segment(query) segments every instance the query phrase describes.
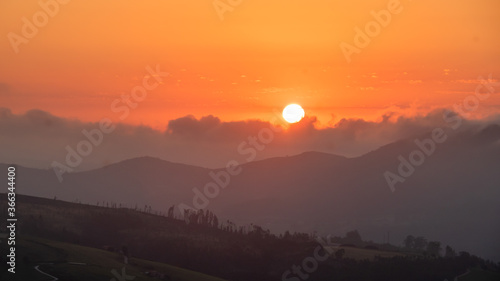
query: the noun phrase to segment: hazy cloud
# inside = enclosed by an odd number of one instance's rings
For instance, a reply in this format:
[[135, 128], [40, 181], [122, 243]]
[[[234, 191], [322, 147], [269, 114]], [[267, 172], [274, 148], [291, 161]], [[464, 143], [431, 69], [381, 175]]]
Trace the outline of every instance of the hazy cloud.
[[217, 142], [240, 141], [247, 138], [251, 134], [257, 134], [261, 128], [269, 127], [271, 125], [266, 122], [258, 120], [253, 120], [229, 122], [223, 122], [217, 117], [211, 115], [202, 117], [198, 120], [190, 115], [169, 121], [166, 132], [167, 136], [181, 139], [190, 140], [217, 141]]
[[[116, 128], [111, 134], [105, 134], [102, 144], [94, 148], [91, 154], [85, 157], [82, 164], [77, 170], [91, 169], [130, 158], [142, 156], [155, 156], [169, 161], [209, 167], [222, 167], [231, 159], [244, 164], [249, 156], [238, 153], [238, 146], [250, 147], [249, 138], [256, 137], [259, 142], [259, 132], [273, 132], [272, 139], [269, 143], [259, 143], [265, 148], [257, 149], [256, 159], [298, 154], [307, 151], [319, 151], [351, 157], [358, 156], [400, 139], [415, 137], [424, 134], [437, 127], [447, 127], [446, 123], [443, 119], [443, 110], [436, 110], [424, 115], [417, 115], [413, 117], [405, 117], [390, 113], [383, 116], [377, 122], [360, 119], [342, 119], [328, 128], [317, 128], [317, 119], [313, 116], [309, 116], [279, 133], [276, 127], [268, 122], [256, 120], [225, 122], [211, 115], [196, 119], [191, 115], [168, 121], [168, 127], [162, 132], [146, 126], [135, 126], [123, 124], [115, 124]], [[31, 110], [23, 114], [13, 114], [8, 108], [0, 108], [0, 162], [21, 164], [30, 167], [49, 168], [53, 161], [64, 162], [67, 153], [66, 146], [75, 148], [78, 143], [86, 138], [82, 130], [92, 131], [100, 127], [98, 123], [88, 123], [58, 117], [42, 110]], [[468, 121], [463, 124], [487, 122], [498, 122], [499, 118], [490, 117], [487, 121]]]

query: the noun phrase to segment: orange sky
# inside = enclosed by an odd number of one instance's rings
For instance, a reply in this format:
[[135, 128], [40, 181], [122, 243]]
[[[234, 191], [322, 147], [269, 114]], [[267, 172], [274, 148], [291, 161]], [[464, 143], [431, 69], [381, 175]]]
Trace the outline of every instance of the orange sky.
[[[27, 43], [13, 48], [9, 33], [22, 36], [23, 16], [33, 23], [33, 15], [43, 10], [37, 1], [0, 1], [0, 35], [0, 107], [6, 107], [19, 114], [35, 107], [63, 117], [92, 121], [107, 117], [118, 120], [119, 115], [110, 109], [113, 101], [140, 84], [146, 67], [159, 65], [161, 70], [169, 73], [162, 84], [148, 94], [123, 122], [164, 127], [168, 120], [191, 114], [197, 117], [212, 114], [224, 120], [270, 119], [274, 110], [280, 110], [288, 103], [300, 103], [308, 116], [318, 116], [320, 124], [327, 125], [346, 117], [373, 119], [388, 111], [401, 110], [408, 115], [458, 103], [475, 91], [478, 76], [500, 78], [500, 16], [500, 2], [495, 0], [433, 1], [400, 1], [400, 13], [391, 15], [391, 19], [359, 54], [353, 54], [348, 63], [339, 46], [342, 41], [354, 45], [355, 26], [361, 28], [374, 19], [369, 11], [386, 9], [391, 0], [363, 1], [328, 1], [324, 0], [292, 1], [244, 0], [221, 20], [210, 0], [152, 1], [107, 1], [87, 0], [58, 4], [59, 8]], [[494, 95], [482, 103], [481, 112], [498, 112], [500, 108], [500, 95]]]

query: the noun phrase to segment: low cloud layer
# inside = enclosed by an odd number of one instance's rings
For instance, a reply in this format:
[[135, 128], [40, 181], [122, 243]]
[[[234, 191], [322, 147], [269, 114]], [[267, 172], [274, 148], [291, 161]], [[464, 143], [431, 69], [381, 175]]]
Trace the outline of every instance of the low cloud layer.
[[[228, 161], [235, 160], [240, 163], [272, 157], [298, 154], [307, 151], [319, 151], [351, 157], [356, 157], [394, 141], [427, 133], [434, 128], [448, 126], [443, 119], [443, 110], [436, 110], [427, 114], [410, 117], [383, 115], [377, 123], [360, 119], [342, 119], [330, 128], [316, 128], [316, 117], [306, 117], [301, 122], [289, 126], [285, 129], [279, 124], [273, 126], [270, 122], [255, 120], [225, 122], [214, 116], [207, 116], [197, 119], [192, 116], [186, 116], [170, 121], [163, 132], [144, 126], [135, 126], [123, 124], [111, 124], [115, 129], [110, 133], [103, 133], [102, 142], [92, 147], [92, 151], [87, 155], [82, 157], [81, 163], [72, 169], [76, 171], [96, 168], [126, 159], [143, 156], [151, 156], [174, 162], [213, 168], [225, 166]], [[0, 108], [0, 162], [19, 164], [30, 167], [49, 168], [54, 161], [64, 164], [69, 150], [77, 150], [80, 143], [89, 139], [82, 131], [95, 132], [100, 128], [99, 123], [88, 123], [58, 117], [42, 110], [32, 110], [20, 115], [13, 114], [8, 108]], [[493, 119], [473, 122], [494, 122]]]

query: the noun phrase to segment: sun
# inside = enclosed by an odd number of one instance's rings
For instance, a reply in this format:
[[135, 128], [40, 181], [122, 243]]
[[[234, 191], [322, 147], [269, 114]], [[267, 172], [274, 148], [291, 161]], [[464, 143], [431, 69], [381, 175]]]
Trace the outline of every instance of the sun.
[[296, 104], [288, 104], [284, 109], [282, 114], [284, 119], [289, 123], [296, 123], [300, 121], [305, 115], [305, 111], [304, 110], [300, 105]]

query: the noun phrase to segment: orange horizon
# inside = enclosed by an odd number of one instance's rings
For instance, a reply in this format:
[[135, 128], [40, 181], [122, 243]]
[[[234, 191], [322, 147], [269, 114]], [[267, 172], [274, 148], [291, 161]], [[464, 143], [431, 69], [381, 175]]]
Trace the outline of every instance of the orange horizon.
[[[126, 1], [119, 4], [94, 1], [81, 2], [48, 0], [44, 1], [8, 2], [0, 4], [0, 16], [4, 19], [0, 31], [5, 37], [0, 42], [0, 53], [4, 54], [0, 72], [0, 104], [18, 114], [36, 108], [61, 117], [93, 122], [105, 117], [128, 124], [143, 124], [159, 129], [170, 120], [193, 114], [197, 118], [213, 114], [225, 121], [256, 119], [269, 121], [274, 111], [281, 111], [288, 103], [299, 103], [309, 117], [318, 117], [318, 126], [329, 126], [344, 118], [358, 118], [374, 121], [389, 111], [407, 115], [427, 113], [437, 108], [450, 107], [473, 94], [481, 78], [490, 76], [496, 84], [500, 75], [500, 39], [497, 35], [500, 20], [495, 14], [500, 4], [493, 0], [453, 2], [379, 0], [368, 4], [362, 1], [340, 2], [289, 3], [285, 5], [263, 1], [244, 2], [221, 16], [210, 1], [202, 4], [195, 1], [138, 3]], [[120, 120], [110, 108], [113, 101], [131, 92], [148, 73], [144, 68], [157, 66], [169, 75], [142, 100], [126, 119]], [[500, 111], [500, 95], [493, 95], [481, 103], [476, 116], [485, 116]], [[357, 49], [347, 60], [343, 47], [347, 45]], [[367, 43], [361, 46], [363, 36]], [[379, 29], [372, 29], [378, 23]]]

